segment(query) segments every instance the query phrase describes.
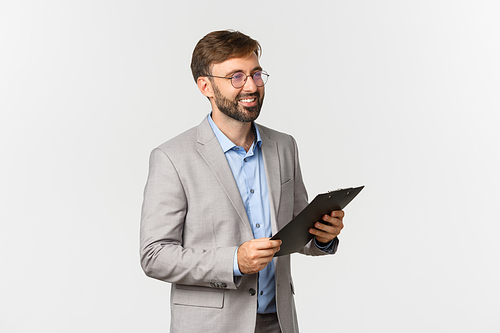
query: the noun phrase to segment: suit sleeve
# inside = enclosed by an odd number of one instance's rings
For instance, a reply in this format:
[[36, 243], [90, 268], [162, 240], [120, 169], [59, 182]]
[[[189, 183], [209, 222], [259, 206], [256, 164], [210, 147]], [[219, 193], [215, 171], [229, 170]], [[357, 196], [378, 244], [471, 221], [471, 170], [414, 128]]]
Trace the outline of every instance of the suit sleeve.
[[229, 247], [206, 249], [184, 248], [183, 243], [183, 232], [188, 206], [188, 196], [173, 163], [164, 151], [157, 148], [151, 152], [148, 178], [144, 192], [144, 198], [141, 217], [140, 242], [140, 253], [141, 265], [147, 276], [164, 281], [172, 283], [203, 286], [215, 288], [236, 288], [233, 277], [233, 259], [236, 247]]

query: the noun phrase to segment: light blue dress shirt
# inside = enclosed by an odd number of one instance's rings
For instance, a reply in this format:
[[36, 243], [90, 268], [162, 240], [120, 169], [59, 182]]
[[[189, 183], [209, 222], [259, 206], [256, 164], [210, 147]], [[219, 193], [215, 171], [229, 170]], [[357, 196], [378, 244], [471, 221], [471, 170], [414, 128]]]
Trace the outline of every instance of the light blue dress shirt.
[[[272, 237], [272, 232], [270, 212], [270, 202], [263, 158], [261, 149], [262, 141], [257, 125], [253, 124], [255, 131], [255, 139], [250, 149], [246, 152], [244, 148], [236, 145], [224, 135], [213, 121], [209, 113], [208, 118], [211, 127], [221, 146], [232, 172], [240, 193], [250, 223], [254, 238]], [[275, 293], [274, 259], [266, 267], [258, 273], [258, 305], [257, 312], [262, 314], [276, 312]], [[234, 256], [233, 268], [234, 276], [244, 276], [239, 270], [236, 250]], [[320, 246], [316, 242], [316, 246], [326, 252], [333, 252], [333, 241], [325, 246]]]
[[[222, 133], [209, 114], [208, 119], [213, 131], [217, 138], [225, 155], [238, 187], [250, 223], [254, 238], [272, 237], [272, 233], [269, 196], [264, 164], [262, 154], [261, 147], [262, 141], [257, 126], [254, 124], [256, 138], [247, 153], [243, 147], [237, 146]], [[276, 312], [275, 297], [275, 288], [274, 265], [272, 260], [264, 269], [259, 272], [258, 283], [258, 304], [257, 313], [269, 313]], [[239, 271], [236, 250], [233, 270], [236, 277], [244, 275]]]

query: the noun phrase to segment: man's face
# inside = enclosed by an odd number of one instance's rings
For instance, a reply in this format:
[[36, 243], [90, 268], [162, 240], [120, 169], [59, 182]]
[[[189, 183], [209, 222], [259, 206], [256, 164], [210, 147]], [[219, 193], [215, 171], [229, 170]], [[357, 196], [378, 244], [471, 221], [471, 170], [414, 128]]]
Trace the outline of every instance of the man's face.
[[[213, 101], [220, 112], [233, 119], [243, 122], [252, 122], [259, 116], [265, 94], [264, 87], [257, 87], [254, 82], [252, 77], [249, 76], [243, 87], [237, 88], [232, 87], [231, 80], [211, 77], [211, 81], [214, 95]], [[257, 56], [253, 53], [247, 57], [230, 59], [218, 64], [213, 65], [212, 72], [214, 76], [230, 77], [237, 72], [242, 72], [247, 75], [252, 75], [256, 72], [262, 69], [259, 64]]]

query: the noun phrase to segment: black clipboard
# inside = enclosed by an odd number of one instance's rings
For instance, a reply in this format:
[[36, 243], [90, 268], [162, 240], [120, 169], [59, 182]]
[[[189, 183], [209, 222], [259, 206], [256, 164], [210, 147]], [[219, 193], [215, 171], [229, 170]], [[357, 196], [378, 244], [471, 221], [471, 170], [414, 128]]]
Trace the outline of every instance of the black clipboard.
[[274, 255], [279, 256], [293, 253], [298, 251], [304, 247], [314, 236], [309, 233], [309, 229], [314, 227], [315, 222], [325, 222], [321, 219], [325, 214], [329, 214], [334, 210], [342, 210], [357, 196], [364, 186], [359, 186], [361, 187], [341, 189], [317, 195], [311, 203], [305, 208], [291, 221], [270, 239], [281, 239], [282, 243], [280, 247], [280, 251]]

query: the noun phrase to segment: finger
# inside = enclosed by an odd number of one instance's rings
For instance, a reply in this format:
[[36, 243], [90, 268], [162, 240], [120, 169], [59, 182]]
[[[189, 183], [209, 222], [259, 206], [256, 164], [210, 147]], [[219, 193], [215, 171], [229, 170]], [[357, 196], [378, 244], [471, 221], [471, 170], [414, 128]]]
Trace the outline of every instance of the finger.
[[322, 230], [326, 232], [333, 232], [336, 226], [332, 224], [327, 224], [319, 222], [316, 222], [314, 225], [315, 228], [319, 230]]
[[279, 247], [282, 243], [282, 241], [278, 239], [279, 240], [272, 240], [269, 238], [258, 238], [260, 239], [255, 239], [251, 241], [255, 247], [255, 249], [261, 250], [266, 249], [271, 249]]
[[273, 257], [275, 253], [279, 251], [280, 250], [280, 246], [279, 245], [275, 247], [267, 248], [256, 248], [250, 244], [245, 244], [241, 246], [239, 252], [246, 257], [253, 260], [257, 260], [261, 258]]
[[341, 219], [343, 218], [345, 214], [344, 211], [340, 210], [335, 210], [337, 211], [332, 211], [330, 214], [331, 217], [335, 217]]
[[279, 245], [278, 247], [269, 248], [265, 249], [261, 249], [256, 251], [259, 257], [264, 258], [269, 257], [273, 257], [275, 253], [279, 251], [280, 249]]
[[335, 235], [323, 232], [316, 229], [311, 228], [310, 231], [311, 234], [315, 236], [316, 240], [322, 243], [327, 243], [334, 239], [336, 237]]
[[261, 266], [261, 269], [265, 267], [273, 258], [275, 253], [275, 251], [271, 250], [266, 250], [264, 251], [259, 251], [256, 258], [254, 258], [254, 262], [256, 266]]
[[338, 227], [339, 226], [331, 226], [318, 222], [316, 222], [314, 226], [316, 228], [312, 228], [310, 229], [314, 232], [309, 232], [317, 236], [330, 238], [328, 237], [332, 236], [335, 237], [339, 235], [342, 228], [342, 226]]
[[311, 232], [310, 233], [314, 235], [319, 237], [330, 238], [334, 238], [340, 233], [340, 229], [335, 228], [331, 227], [328, 227], [328, 228], [324, 230], [317, 228], [311, 228]]
[[343, 211], [342, 213], [337, 213], [340, 211], [333, 211], [333, 212], [329, 214], [325, 214], [323, 217], [323, 219], [328, 220], [333, 219], [337, 219], [342, 221], [344, 217]]
[[341, 218], [333, 217], [329, 215], [324, 215], [323, 217], [323, 221], [324, 221], [335, 227], [339, 227], [342, 228], [343, 226], [343, 222]]
[[277, 244], [271, 244], [259, 246], [254, 248], [254, 251], [259, 253], [259, 255], [264, 256], [270, 254], [270, 255], [274, 255], [275, 252], [279, 251], [280, 247], [280, 243], [275, 243]]
[[280, 239], [274, 239], [274, 240], [270, 238], [261, 238], [264, 240], [266, 239], [271, 242], [273, 246], [279, 245], [278, 246], [282, 244], [282, 240]]

